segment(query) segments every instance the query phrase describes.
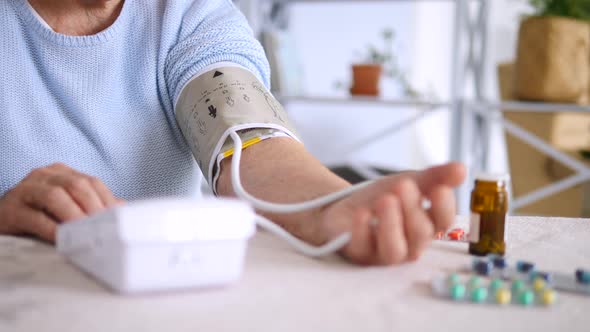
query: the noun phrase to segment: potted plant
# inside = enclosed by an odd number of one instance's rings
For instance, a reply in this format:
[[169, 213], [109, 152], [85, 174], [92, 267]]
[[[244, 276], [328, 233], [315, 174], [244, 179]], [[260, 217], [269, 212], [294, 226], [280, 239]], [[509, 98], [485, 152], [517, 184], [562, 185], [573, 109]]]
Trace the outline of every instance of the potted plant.
[[[382, 47], [377, 47], [373, 45], [369, 45], [365, 54], [360, 57], [360, 60], [353, 64], [351, 69], [352, 73], [352, 84], [349, 91], [353, 95], [359, 95], [376, 96], [380, 95], [380, 88], [381, 78], [384, 77], [396, 80], [401, 86], [405, 95], [412, 97], [418, 97], [419, 93], [412, 87], [403, 71], [401, 70], [394, 52], [394, 41], [395, 35], [393, 29], [384, 29], [381, 34], [382, 43]], [[343, 85], [339, 82], [338, 87]]]
[[590, 0], [528, 0], [535, 10], [534, 15], [525, 18], [521, 23], [519, 31], [517, 57], [515, 65], [514, 89], [515, 97], [520, 99], [556, 102], [572, 102], [577, 103], [586, 102], [588, 93], [590, 70], [589, 58], [590, 50]]

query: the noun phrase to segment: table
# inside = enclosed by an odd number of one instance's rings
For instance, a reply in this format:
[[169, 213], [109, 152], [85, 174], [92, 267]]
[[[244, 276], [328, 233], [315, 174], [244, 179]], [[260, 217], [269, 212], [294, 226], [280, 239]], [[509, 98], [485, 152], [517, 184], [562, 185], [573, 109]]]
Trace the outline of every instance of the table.
[[[466, 253], [466, 244], [435, 242], [417, 262], [394, 267], [360, 267], [349, 264], [336, 257], [318, 260], [297, 255], [285, 244], [268, 233], [258, 232], [250, 242], [244, 274], [239, 283], [223, 288], [125, 297], [113, 294], [79, 271], [56, 253], [53, 247], [27, 239], [0, 236], [0, 331], [159, 331], [452, 331], [590, 331], [590, 297], [561, 293], [557, 304], [550, 308], [524, 308], [516, 306], [504, 307], [453, 303], [432, 296], [429, 284], [434, 276], [455, 271], [472, 260]], [[507, 224], [508, 257], [531, 260], [547, 270], [569, 272], [578, 267], [590, 268], [590, 219], [511, 217]]]

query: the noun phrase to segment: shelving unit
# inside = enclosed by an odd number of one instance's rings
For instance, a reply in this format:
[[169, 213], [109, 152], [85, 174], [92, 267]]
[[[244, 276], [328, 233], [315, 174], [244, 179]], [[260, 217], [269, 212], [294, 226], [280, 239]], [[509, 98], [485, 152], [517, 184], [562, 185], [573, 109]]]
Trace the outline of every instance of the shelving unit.
[[[338, 149], [337, 153], [341, 156], [348, 156], [377, 141], [392, 135], [430, 114], [453, 106], [453, 103], [405, 99], [353, 96], [344, 98], [332, 97], [310, 96], [279, 96], [278, 98], [283, 105], [299, 102], [307, 103], [337, 105], [337, 104], [354, 105], [369, 105], [393, 107], [413, 107], [417, 109], [415, 113], [406, 118], [359, 140], [354, 144]], [[368, 178], [375, 178], [382, 175], [369, 168], [359, 164], [349, 163], [348, 166]]]
[[[511, 210], [514, 210], [574, 186], [590, 181], [590, 168], [584, 163], [557, 149], [538, 137], [507, 119], [502, 116], [502, 113], [507, 111], [536, 112], [579, 112], [590, 113], [590, 107], [567, 104], [534, 103], [513, 101], [509, 102], [496, 103], [481, 101], [471, 101], [467, 107], [471, 116], [476, 118], [483, 119], [487, 124], [492, 123], [500, 124], [504, 130], [514, 136], [548, 156], [558, 161], [574, 171], [575, 173], [561, 180], [537, 189], [522, 196], [514, 198], [511, 203]], [[474, 144], [486, 138], [474, 137]]]
[[[505, 110], [528, 112], [590, 112], [590, 107], [575, 105], [511, 101], [505, 102], [487, 101], [484, 95], [485, 87], [484, 70], [487, 65], [487, 47], [489, 0], [420, 0], [424, 2], [453, 2], [455, 14], [453, 32], [451, 88], [449, 100], [441, 102], [418, 100], [353, 97], [342, 98], [313, 96], [285, 96], [278, 98], [285, 104], [300, 102], [324, 104], [336, 104], [340, 103], [353, 104], [365, 103], [395, 107], [416, 107], [421, 110], [411, 117], [371, 136], [358, 142], [352, 149], [357, 150], [370, 143], [380, 139], [414, 123], [433, 111], [448, 108], [451, 113], [451, 136], [450, 141], [451, 153], [448, 159], [464, 162], [472, 174], [481, 170], [488, 171], [488, 159], [490, 151], [490, 126], [494, 124], [501, 125], [504, 130], [575, 171], [573, 175], [520, 197], [514, 198], [510, 206], [513, 210], [565, 189], [590, 180], [590, 168], [578, 160], [558, 150], [502, 116]], [[360, 0], [249, 0], [245, 12], [252, 22], [269, 22], [288, 29], [288, 8], [293, 3], [321, 3], [354, 2]], [[466, 212], [469, 199], [469, 187], [473, 179], [468, 179], [465, 185], [458, 191], [461, 212]], [[399, 2], [408, 0], [363, 0], [363, 2]]]

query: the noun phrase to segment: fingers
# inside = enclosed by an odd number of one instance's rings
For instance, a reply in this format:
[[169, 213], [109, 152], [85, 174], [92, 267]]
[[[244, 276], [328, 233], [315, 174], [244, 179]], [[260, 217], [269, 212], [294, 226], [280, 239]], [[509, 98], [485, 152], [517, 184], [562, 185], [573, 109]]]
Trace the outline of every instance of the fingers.
[[420, 172], [413, 173], [413, 176], [421, 192], [427, 194], [434, 188], [441, 185], [447, 186], [452, 188], [458, 186], [464, 181], [466, 174], [466, 170], [464, 164], [453, 162], [443, 165], [430, 168]]
[[435, 231], [445, 231], [451, 227], [455, 221], [456, 209], [456, 203], [453, 191], [450, 187], [444, 186], [438, 186], [431, 190], [429, 197], [432, 205], [428, 212], [432, 221], [433, 221], [435, 227]]
[[97, 178], [81, 173], [62, 164], [56, 164], [51, 166], [60, 170], [60, 176], [54, 177], [54, 184], [64, 187], [72, 196], [81, 208], [88, 214], [92, 214], [98, 212], [106, 207], [110, 207], [116, 205], [118, 201], [104, 183]]
[[385, 265], [398, 264], [406, 260], [408, 253], [408, 245], [404, 231], [402, 209], [400, 201], [395, 195], [386, 195], [377, 201], [375, 208], [375, 214], [378, 220], [376, 232], [377, 240], [377, 254], [379, 258], [379, 263]]
[[32, 209], [25, 209], [21, 211], [22, 229], [24, 233], [32, 234], [42, 239], [51, 243], [55, 243], [57, 226], [57, 222], [44, 213], [38, 210]]
[[[347, 221], [346, 228], [352, 232], [351, 242], [341, 252], [356, 263], [389, 265], [417, 259], [434, 239], [435, 230], [446, 230], [453, 224], [456, 211], [453, 189], [464, 181], [465, 169], [463, 165], [458, 163], [450, 163], [445, 165], [431, 168], [421, 172], [410, 172], [386, 177], [328, 209], [330, 215]], [[428, 198], [432, 204], [427, 211], [422, 205], [423, 198]], [[355, 216], [351, 218], [351, 207], [356, 211]], [[373, 227], [372, 220], [378, 220]]]
[[48, 242], [55, 243], [55, 239], [57, 230], [57, 223], [43, 212], [34, 210], [30, 210], [29, 217], [24, 220], [29, 220], [29, 229], [28, 233], [31, 233]]
[[101, 181], [85, 174], [80, 173], [62, 164], [55, 164], [49, 166], [33, 170], [29, 175], [0, 198], [0, 234], [31, 234], [51, 242], [55, 240], [56, 227], [58, 223], [81, 219], [106, 208], [121, 203]]
[[82, 177], [71, 174], [58, 176], [53, 178], [52, 184], [65, 190], [85, 214], [89, 215], [97, 212], [101, 210], [105, 207], [97, 192], [86, 177]]
[[97, 178], [93, 177], [90, 177], [90, 182], [93, 186], [96, 192], [100, 198], [104, 207], [111, 207], [123, 203], [123, 200], [116, 198], [113, 194], [107, 187], [104, 183]]
[[60, 221], [68, 221], [83, 218], [86, 214], [67, 191], [61, 187], [46, 185], [36, 187], [30, 186], [24, 188], [28, 194], [24, 196], [24, 203], [30, 207], [41, 212], [47, 212], [57, 220]]
[[368, 209], [361, 208], [356, 212], [352, 223], [350, 243], [345, 247], [345, 255], [351, 260], [364, 265], [372, 264], [374, 260], [375, 244], [374, 234], [371, 223], [372, 215]]
[[410, 260], [416, 260], [432, 240], [434, 235], [434, 226], [429, 217], [423, 209], [421, 204], [422, 196], [416, 184], [409, 179], [401, 179], [394, 189], [401, 203], [401, 209], [403, 212], [403, 224], [407, 241], [407, 249], [408, 247], [407, 258]]
[[[100, 205], [100, 208], [109, 207], [119, 204], [118, 200], [102, 181], [98, 178], [81, 173], [75, 170], [70, 168], [70, 172], [74, 174], [78, 178], [82, 179], [79, 184], [73, 183], [69, 183], [75, 191], [77, 186], [82, 190], [90, 190], [92, 195], [91, 201], [84, 203], [90, 206], [95, 206]], [[95, 212], [97, 211], [86, 211], [89, 213]]]
[[435, 231], [443, 231], [448, 229], [454, 222], [456, 211], [456, 204], [453, 192], [453, 188], [461, 184], [464, 180], [466, 175], [466, 171], [463, 164], [453, 162], [440, 166], [430, 168], [421, 172], [414, 173], [413, 177], [423, 195], [429, 198], [432, 204], [430, 209], [428, 210], [428, 214], [434, 225]]

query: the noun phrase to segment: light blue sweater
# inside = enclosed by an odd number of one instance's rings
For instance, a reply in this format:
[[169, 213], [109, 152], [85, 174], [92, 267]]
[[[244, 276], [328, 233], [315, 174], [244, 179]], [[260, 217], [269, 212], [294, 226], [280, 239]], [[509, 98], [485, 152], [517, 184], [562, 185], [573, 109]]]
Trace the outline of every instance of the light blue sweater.
[[185, 83], [201, 69], [215, 62], [233, 62], [254, 71], [268, 87], [269, 71], [263, 50], [254, 38], [244, 18], [229, 0], [127, 0], [117, 21], [109, 28], [95, 35], [78, 37], [61, 35], [49, 29], [37, 16], [25, 0], [7, 0], [0, 3], [0, 196], [19, 182], [33, 169], [56, 162], [62, 162], [80, 171], [100, 178], [119, 197], [130, 200], [157, 196], [190, 195], [196, 192], [200, 172], [176, 123], [172, 105]]

